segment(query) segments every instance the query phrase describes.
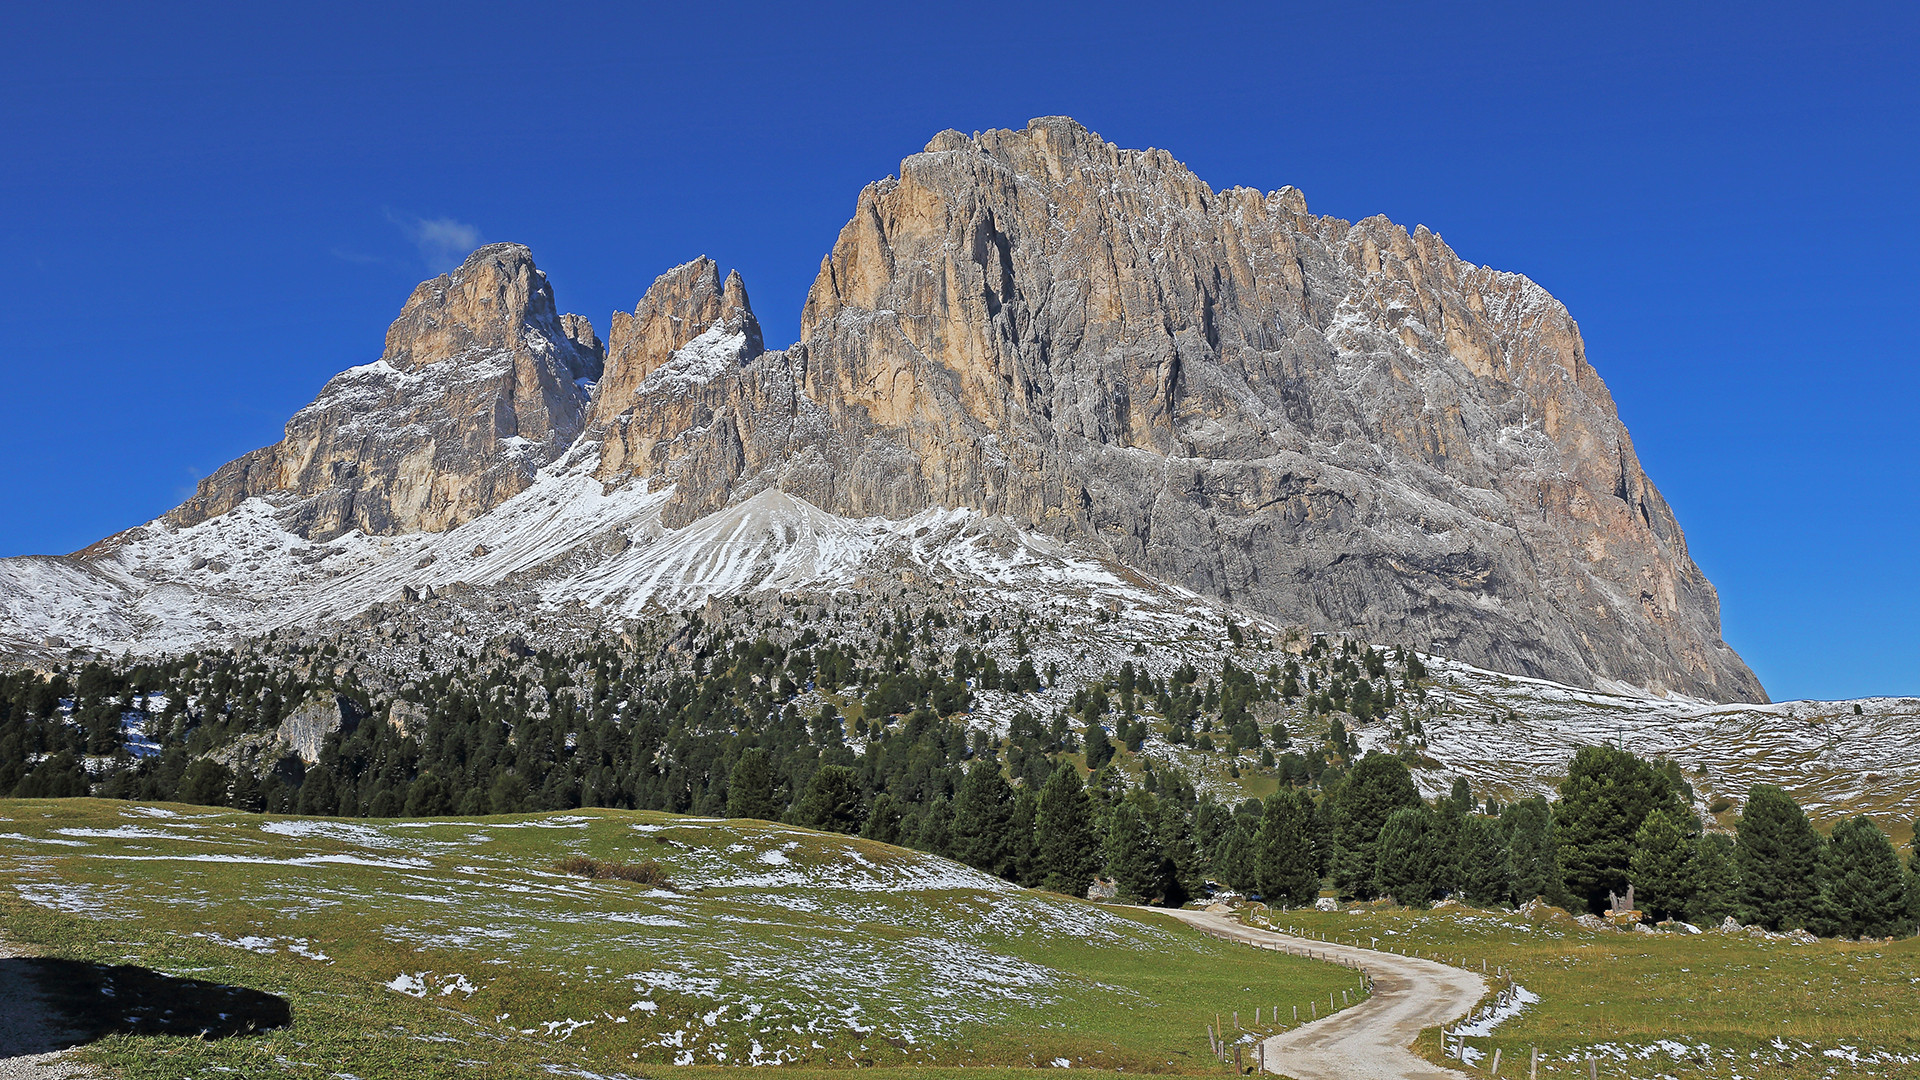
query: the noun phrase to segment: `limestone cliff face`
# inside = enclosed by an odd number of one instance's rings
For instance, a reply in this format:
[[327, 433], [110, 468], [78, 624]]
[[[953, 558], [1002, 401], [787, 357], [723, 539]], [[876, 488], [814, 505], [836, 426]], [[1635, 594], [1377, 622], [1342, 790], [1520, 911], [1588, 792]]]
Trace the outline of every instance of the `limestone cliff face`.
[[[1569, 313], [1529, 279], [1465, 263], [1427, 229], [1313, 216], [1299, 191], [1213, 190], [1164, 152], [1119, 150], [1070, 120], [1049, 117], [1018, 131], [943, 134], [862, 195], [805, 302], [802, 344], [781, 353], [734, 349], [729, 365], [704, 360], [641, 444], [629, 437], [609, 472], [675, 481], [677, 518], [685, 521], [774, 484], [839, 514], [902, 517], [933, 505], [972, 507], [1090, 543], [1138, 569], [1279, 617], [1418, 645], [1501, 670], [1591, 685], [1609, 680], [1720, 699], [1764, 700], [1758, 680], [1720, 638], [1716, 592], [1688, 556], [1679, 524], [1643, 471]], [[609, 362], [609, 377], [640, 384], [687, 351], [685, 331], [712, 317], [712, 300], [677, 331], [625, 336], [644, 345]]]
[[[672, 444], [676, 439], [693, 438], [711, 426], [708, 387], [717, 383], [724, 400], [742, 363], [763, 353], [762, 335], [737, 270], [721, 281], [716, 264], [705, 256], [660, 275], [631, 314], [616, 313], [611, 322], [605, 376], [597, 388], [588, 426], [591, 438], [601, 442], [600, 476], [604, 479], [660, 475], [678, 454]], [[715, 483], [698, 485], [702, 490], [727, 491], [733, 469]]]
[[1716, 593], [1689, 557], [1679, 525], [1644, 471], [1568, 311], [1527, 278], [1465, 263], [1427, 229], [1313, 216], [1299, 191], [1213, 190], [1165, 152], [1117, 149], [1069, 119], [1048, 117], [1017, 131], [942, 132], [893, 177], [866, 187], [806, 298], [799, 345], [767, 352], [741, 280], [702, 258], [662, 274], [631, 313], [615, 313], [604, 348], [585, 319], [561, 315], [525, 248], [493, 244], [413, 293], [376, 363], [343, 373], [287, 425], [285, 440], [227, 465], [169, 518], [190, 525], [263, 494], [307, 537], [444, 530], [476, 518], [527, 486], [535, 471], [574, 446], [607, 487], [671, 488], [662, 523], [675, 528], [775, 487], [839, 515], [903, 518], [934, 506], [973, 508], [1081, 544], [1137, 570], [1290, 622], [1411, 644], [1489, 668], [1592, 686], [1617, 682], [1723, 700], [1765, 700], [1757, 679], [1721, 640]]
[[167, 515], [177, 525], [190, 525], [225, 512], [253, 495], [285, 502], [288, 525], [309, 538], [326, 539], [356, 528], [371, 535], [444, 530], [474, 518], [527, 487], [535, 471], [567, 448], [582, 430], [589, 401], [588, 385], [602, 373], [602, 348], [586, 319], [556, 313], [551, 288], [523, 245], [495, 244], [478, 249], [457, 269], [418, 286], [389, 330], [382, 358], [329, 380], [316, 400], [289, 420], [283, 441], [236, 459], [202, 482], [195, 496]]

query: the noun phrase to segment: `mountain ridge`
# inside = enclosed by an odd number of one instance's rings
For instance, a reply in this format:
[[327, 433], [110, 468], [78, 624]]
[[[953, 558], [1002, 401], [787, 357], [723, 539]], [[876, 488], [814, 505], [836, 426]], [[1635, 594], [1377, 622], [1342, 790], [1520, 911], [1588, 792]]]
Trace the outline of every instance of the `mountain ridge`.
[[[1688, 555], [1679, 525], [1643, 469], [1567, 310], [1526, 277], [1464, 263], [1431, 231], [1313, 216], [1298, 190], [1212, 189], [1163, 150], [1120, 150], [1067, 118], [1039, 118], [1020, 131], [941, 132], [892, 177], [867, 185], [808, 294], [798, 344], [767, 351], [741, 279], [702, 257], [662, 274], [632, 312], [615, 315], [603, 345], [585, 319], [562, 315], [525, 247], [492, 244], [413, 293], [377, 362], [339, 375], [275, 445], [229, 463], [163, 521], [175, 528], [197, 527], [258, 499], [300, 539], [412, 549], [405, 536], [464, 529], [536, 487], [562, 461], [586, 462], [607, 491], [647, 491], [648, 510], [591, 542], [617, 548], [651, 529], [680, 530], [774, 490], [843, 520], [906, 520], [937, 508], [962, 508], [1073, 547], [1095, 561], [1273, 619], [1408, 644], [1498, 670], [1587, 686], [1624, 684], [1718, 700], [1766, 700], [1759, 682], [1719, 636], [1717, 595]], [[99, 606], [79, 581], [67, 582], [64, 603]], [[31, 606], [13, 570], [9, 614]], [[73, 557], [89, 565], [115, 547], [110, 541]], [[197, 570], [184, 569], [165, 587], [191, 590]]]

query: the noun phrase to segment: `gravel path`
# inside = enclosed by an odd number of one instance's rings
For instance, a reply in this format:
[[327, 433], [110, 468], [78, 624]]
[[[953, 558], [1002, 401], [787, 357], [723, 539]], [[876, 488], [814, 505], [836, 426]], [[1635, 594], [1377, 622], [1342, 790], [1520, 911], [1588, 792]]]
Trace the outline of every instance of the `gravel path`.
[[0, 937], [0, 1080], [97, 1080], [100, 1074], [79, 1064], [61, 1060], [64, 1050], [73, 1044], [66, 1038], [60, 1021], [29, 978], [25, 960], [33, 955]]
[[1486, 981], [1478, 974], [1436, 962], [1250, 928], [1226, 914], [1168, 909], [1165, 913], [1212, 935], [1260, 946], [1317, 955], [1363, 968], [1373, 979], [1373, 992], [1364, 1002], [1264, 1041], [1266, 1070], [1299, 1080], [1468, 1080], [1466, 1074], [1433, 1064], [1407, 1049], [1423, 1029], [1450, 1022], [1466, 1015], [1486, 992]]

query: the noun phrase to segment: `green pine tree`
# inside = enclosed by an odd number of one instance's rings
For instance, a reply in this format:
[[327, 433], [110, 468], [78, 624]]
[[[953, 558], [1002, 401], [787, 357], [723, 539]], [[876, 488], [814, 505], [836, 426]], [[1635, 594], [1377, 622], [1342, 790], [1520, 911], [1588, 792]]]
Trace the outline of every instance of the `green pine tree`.
[[1283, 790], [1265, 800], [1260, 824], [1253, 838], [1255, 882], [1267, 903], [1298, 907], [1311, 904], [1319, 894], [1320, 880], [1315, 868], [1312, 833], [1314, 805], [1305, 791]]
[[1507, 808], [1501, 819], [1507, 829], [1515, 901], [1522, 904], [1535, 899], [1562, 906], [1569, 902], [1564, 876], [1559, 861], [1559, 846], [1555, 818], [1544, 798], [1536, 796], [1519, 801]]
[[1221, 884], [1241, 893], [1258, 891], [1254, 842], [1242, 825], [1236, 820], [1231, 822], [1221, 836], [1212, 860], [1212, 876]]
[[227, 767], [210, 758], [201, 758], [193, 763], [185, 773], [178, 798], [184, 802], [209, 806], [220, 806], [228, 803], [231, 774]]
[[1740, 900], [1740, 886], [1733, 838], [1723, 833], [1707, 833], [1696, 840], [1695, 867], [1695, 895], [1687, 916], [1692, 922], [1717, 923], [1738, 911]]
[[866, 808], [863, 804], [863, 792], [856, 773], [852, 768], [841, 765], [824, 765], [813, 775], [794, 811], [794, 823], [807, 828], [851, 834], [857, 833], [866, 820]]
[[937, 797], [923, 805], [913, 822], [912, 846], [919, 850], [947, 857], [952, 856], [953, 828], [953, 810], [950, 802], [944, 797]]
[[894, 798], [890, 793], [882, 792], [872, 802], [867, 819], [863, 824], [860, 833], [862, 837], [883, 843], [897, 845], [902, 842], [902, 815]]
[[1737, 828], [1736, 858], [1741, 884], [1741, 914], [1743, 921], [1760, 924], [1774, 930], [1804, 927], [1816, 919], [1822, 868], [1822, 842], [1799, 806], [1779, 787], [1758, 783], [1752, 787]]
[[1357, 763], [1330, 795], [1332, 834], [1331, 873], [1340, 895], [1368, 899], [1376, 895], [1376, 848], [1382, 826], [1394, 811], [1423, 806], [1407, 767], [1398, 757], [1374, 752]]
[[1073, 896], [1084, 896], [1098, 869], [1101, 854], [1094, 835], [1091, 806], [1076, 764], [1062, 760], [1043, 787], [1038, 798], [1036, 825], [1036, 869], [1044, 889]]
[[1013, 864], [1012, 839], [1014, 808], [1014, 791], [1002, 774], [997, 760], [983, 756], [974, 761], [955, 795], [953, 818], [953, 858], [988, 873], [1010, 878], [1017, 872]]
[[308, 770], [301, 785], [296, 806], [300, 815], [332, 815], [338, 810], [338, 797], [330, 771], [323, 768], [314, 768]]
[[1425, 908], [1436, 892], [1437, 862], [1435, 848], [1433, 813], [1423, 806], [1398, 809], [1389, 816], [1379, 834], [1376, 858], [1376, 890], [1379, 895], [1392, 897], [1402, 905]]
[[727, 815], [733, 818], [779, 821], [781, 810], [776, 791], [776, 783], [770, 755], [763, 747], [749, 747], [742, 751], [730, 775], [728, 792]]
[[1578, 750], [1559, 789], [1560, 799], [1553, 809], [1566, 887], [1593, 911], [1603, 910], [1609, 893], [1625, 893], [1634, 838], [1649, 812], [1663, 809], [1673, 821], [1686, 821], [1686, 811], [1666, 771], [1623, 750], [1604, 746], [1588, 746]]
[[1155, 807], [1150, 823], [1165, 861], [1164, 871], [1168, 879], [1162, 886], [1163, 904], [1172, 907], [1183, 905], [1204, 884], [1204, 865], [1193, 837], [1193, 825], [1185, 806], [1174, 797], [1154, 799]]
[[1629, 865], [1629, 879], [1634, 887], [1636, 904], [1657, 919], [1684, 919], [1691, 913], [1697, 887], [1695, 842], [1682, 831], [1679, 824], [1662, 809], [1648, 814], [1636, 834]]
[[1016, 790], [1009, 827], [1007, 859], [1010, 870], [1010, 879], [1026, 887], [1036, 887], [1039, 883], [1036, 833], [1038, 813], [1038, 798], [1033, 790], [1023, 787]]
[[1106, 846], [1108, 873], [1115, 883], [1121, 900], [1146, 904], [1160, 896], [1162, 854], [1140, 809], [1130, 800], [1117, 804], [1108, 816]]
[[1482, 906], [1495, 906], [1505, 903], [1513, 893], [1513, 874], [1510, 853], [1504, 828], [1499, 820], [1478, 814], [1470, 814], [1464, 819], [1461, 840], [1461, 890], [1469, 902]]
[[1086, 763], [1090, 770], [1098, 771], [1111, 761], [1115, 753], [1114, 747], [1102, 725], [1096, 721], [1089, 721], [1085, 726], [1084, 734]]
[[1847, 937], [1867, 936], [1874, 937], [1906, 936], [1914, 930], [1908, 910], [1908, 875], [1889, 839], [1866, 817], [1852, 818], [1837, 825], [1825, 850], [1826, 869], [1822, 898], [1823, 931]]

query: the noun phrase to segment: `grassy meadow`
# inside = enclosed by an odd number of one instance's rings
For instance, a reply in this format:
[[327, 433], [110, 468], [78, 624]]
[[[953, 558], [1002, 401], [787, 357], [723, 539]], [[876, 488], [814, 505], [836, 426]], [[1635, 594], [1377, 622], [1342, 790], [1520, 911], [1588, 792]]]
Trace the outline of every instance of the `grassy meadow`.
[[[1523, 1077], [1532, 1047], [1542, 1050], [1542, 1077], [1587, 1077], [1586, 1056], [1595, 1057], [1597, 1076], [1616, 1078], [1920, 1077], [1920, 938], [1866, 944], [1826, 939], [1806, 944], [1739, 933], [1650, 934], [1587, 930], [1556, 908], [1528, 914], [1448, 906], [1429, 911], [1354, 905], [1339, 911], [1248, 912], [1245, 918], [1364, 946], [1410, 951], [1479, 968], [1502, 968], [1540, 1000], [1481, 1036], [1467, 1038], [1473, 1073], [1486, 1075], [1495, 1048], [1502, 1050], [1501, 1076]], [[1438, 1030], [1427, 1032], [1418, 1046], [1429, 1058], [1442, 1061]]]
[[[927, 1078], [965, 1067], [1088, 1067], [1136, 1072], [1227, 1073], [1208, 1052], [1204, 1026], [1237, 1010], [1250, 1028], [1255, 1005], [1287, 1011], [1355, 985], [1348, 970], [1214, 940], [1158, 915], [1023, 890], [941, 859], [868, 841], [774, 824], [602, 810], [489, 818], [383, 821], [264, 816], [223, 809], [81, 800], [0, 800], [0, 919], [9, 938], [54, 956], [246, 987], [287, 999], [292, 1025], [246, 1037], [209, 1040], [143, 1031], [105, 1036], [81, 1053], [130, 1077], [271, 1076], [314, 1077], [705, 1076], [749, 1065], [783, 1065], [782, 1075], [879, 1065]], [[578, 856], [640, 871], [640, 881], [567, 875], [556, 864]]]

